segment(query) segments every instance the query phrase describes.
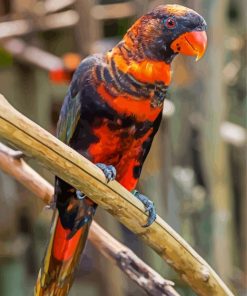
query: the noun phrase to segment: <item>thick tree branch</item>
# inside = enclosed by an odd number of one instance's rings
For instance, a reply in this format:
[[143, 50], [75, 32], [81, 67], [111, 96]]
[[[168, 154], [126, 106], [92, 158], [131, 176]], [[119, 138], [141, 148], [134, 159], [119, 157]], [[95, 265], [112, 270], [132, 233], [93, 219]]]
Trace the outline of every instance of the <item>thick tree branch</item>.
[[103, 173], [89, 161], [57, 139], [49, 133], [14, 109], [6, 100], [3, 96], [0, 96], [0, 136], [22, 150], [26, 154], [36, 158], [42, 164], [52, 172], [83, 192], [98, 204], [112, 214], [122, 223], [141, 238], [172, 266], [191, 287], [200, 295], [233, 295], [229, 289], [210, 266], [167, 224], [158, 216], [156, 220], [149, 228], [143, 228], [142, 226], [146, 221], [147, 217], [145, 213], [143, 205], [129, 192], [116, 181], [111, 182], [107, 185]]
[[[89, 239], [94, 246], [106, 257], [119, 267], [127, 276], [141, 287], [147, 291], [149, 295], [179, 296], [172, 286], [174, 285], [173, 282], [166, 280], [140, 259], [129, 249], [114, 238], [94, 221], [93, 220], [89, 235]], [[20, 156], [21, 154], [0, 143], [0, 169], [17, 180], [29, 190], [42, 200], [42, 201], [48, 205], [52, 203], [54, 189], [50, 183], [49, 183], [28, 165]]]

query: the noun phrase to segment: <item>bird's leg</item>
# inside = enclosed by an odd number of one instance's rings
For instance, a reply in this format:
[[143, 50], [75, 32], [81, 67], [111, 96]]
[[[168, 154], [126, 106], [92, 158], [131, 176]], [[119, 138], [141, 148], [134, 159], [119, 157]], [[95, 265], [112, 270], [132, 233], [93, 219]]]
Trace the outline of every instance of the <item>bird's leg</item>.
[[132, 192], [134, 196], [138, 199], [144, 204], [145, 210], [148, 214], [148, 218], [147, 223], [142, 227], [147, 227], [151, 225], [155, 220], [157, 215], [156, 212], [156, 210], [154, 204], [148, 197], [144, 195], [139, 193], [137, 190], [133, 190]]
[[[111, 181], [115, 180], [116, 176], [116, 171], [115, 167], [111, 165], [107, 165], [102, 163], [97, 163], [96, 166], [102, 170], [106, 178], [107, 182], [107, 183]], [[86, 197], [85, 194], [78, 190], [76, 190], [76, 195], [77, 199], [81, 200], [85, 198]]]

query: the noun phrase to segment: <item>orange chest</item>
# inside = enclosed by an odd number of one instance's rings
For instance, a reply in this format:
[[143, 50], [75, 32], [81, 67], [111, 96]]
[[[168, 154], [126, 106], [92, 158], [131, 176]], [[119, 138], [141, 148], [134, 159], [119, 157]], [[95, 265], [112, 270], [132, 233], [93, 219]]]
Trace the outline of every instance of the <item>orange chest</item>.
[[[122, 115], [133, 116], [139, 121], [146, 121], [144, 120], [154, 121], [160, 112], [161, 111], [167, 88], [171, 80], [171, 74], [170, 65], [160, 61], [152, 61], [147, 59], [139, 62], [133, 60], [129, 61], [119, 53], [108, 53], [107, 58], [107, 69], [101, 70], [110, 74], [106, 76], [104, 80], [97, 84], [97, 91], [103, 99], [110, 107]], [[110, 77], [112, 79], [106, 79]]]
[[107, 90], [104, 84], [105, 83], [101, 83], [99, 87], [98, 85], [97, 91], [104, 100], [109, 106], [120, 114], [122, 114], [126, 116], [132, 116], [136, 118], [136, 120], [141, 121], [150, 120], [148, 121], [153, 121], [156, 119], [160, 112], [162, 107], [152, 107], [151, 102], [151, 100], [146, 98], [134, 98], [127, 94], [123, 94], [116, 96], [111, 95]]
[[127, 163], [131, 159], [136, 159], [140, 154], [142, 150], [142, 145], [148, 138], [152, 132], [153, 128], [145, 128], [145, 127], [137, 129], [137, 127], [133, 125], [129, 127], [123, 128], [117, 128], [113, 126], [106, 120], [100, 127], [93, 128], [93, 133], [98, 139], [97, 143], [91, 144], [88, 151], [94, 163], [101, 162], [108, 164], [108, 163], [117, 166], [121, 163], [124, 167], [123, 159]]

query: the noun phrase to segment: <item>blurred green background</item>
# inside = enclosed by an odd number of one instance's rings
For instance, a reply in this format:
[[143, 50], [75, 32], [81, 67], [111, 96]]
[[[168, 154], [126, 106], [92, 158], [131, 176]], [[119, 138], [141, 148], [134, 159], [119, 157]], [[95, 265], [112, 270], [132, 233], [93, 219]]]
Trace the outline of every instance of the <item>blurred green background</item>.
[[[162, 1], [140, 0], [127, 1], [65, 0], [2, 0], [0, 4], [0, 91], [21, 112], [51, 132], [55, 133], [57, 118], [68, 84], [66, 80], [56, 81], [57, 70], [65, 64], [68, 78], [72, 75], [71, 54], [67, 65], [65, 55], [72, 52], [84, 57], [91, 53], [102, 52], [114, 46], [136, 18], [159, 4], [176, 3], [191, 7], [204, 16], [208, 24], [208, 49], [204, 58], [198, 63], [187, 57], [178, 57], [173, 65], [174, 73], [162, 124], [147, 160], [139, 184], [139, 189], [154, 200], [160, 216], [185, 238], [199, 254], [209, 262], [237, 295], [247, 295], [247, 208], [246, 163], [246, 76], [247, 70], [246, 59], [247, 45], [246, 14], [247, 6], [245, 0], [206, 0]], [[48, 238], [52, 212], [44, 209], [44, 205], [18, 183], [0, 171], [0, 296], [31, 295]], [[115, 296], [145, 295], [145, 293], [98, 252], [89, 242], [70, 295]], [[95, 219], [114, 236], [131, 248], [134, 252], [162, 275], [176, 283], [176, 290], [182, 295], [195, 295], [188, 287], [164, 261], [107, 213], [99, 208]], [[52, 183], [54, 176], [38, 165], [33, 158], [27, 162]]]

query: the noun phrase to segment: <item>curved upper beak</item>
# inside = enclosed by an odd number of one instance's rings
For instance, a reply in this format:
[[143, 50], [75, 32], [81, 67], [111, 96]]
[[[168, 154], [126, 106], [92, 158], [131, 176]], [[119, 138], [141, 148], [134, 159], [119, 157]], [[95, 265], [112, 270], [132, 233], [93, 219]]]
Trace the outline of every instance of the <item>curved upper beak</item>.
[[198, 61], [204, 54], [206, 50], [207, 42], [207, 36], [205, 31], [191, 31], [193, 32], [188, 32], [181, 35], [177, 38], [171, 43], [171, 48], [172, 48], [174, 52], [183, 54], [185, 55], [196, 56], [196, 61]]

